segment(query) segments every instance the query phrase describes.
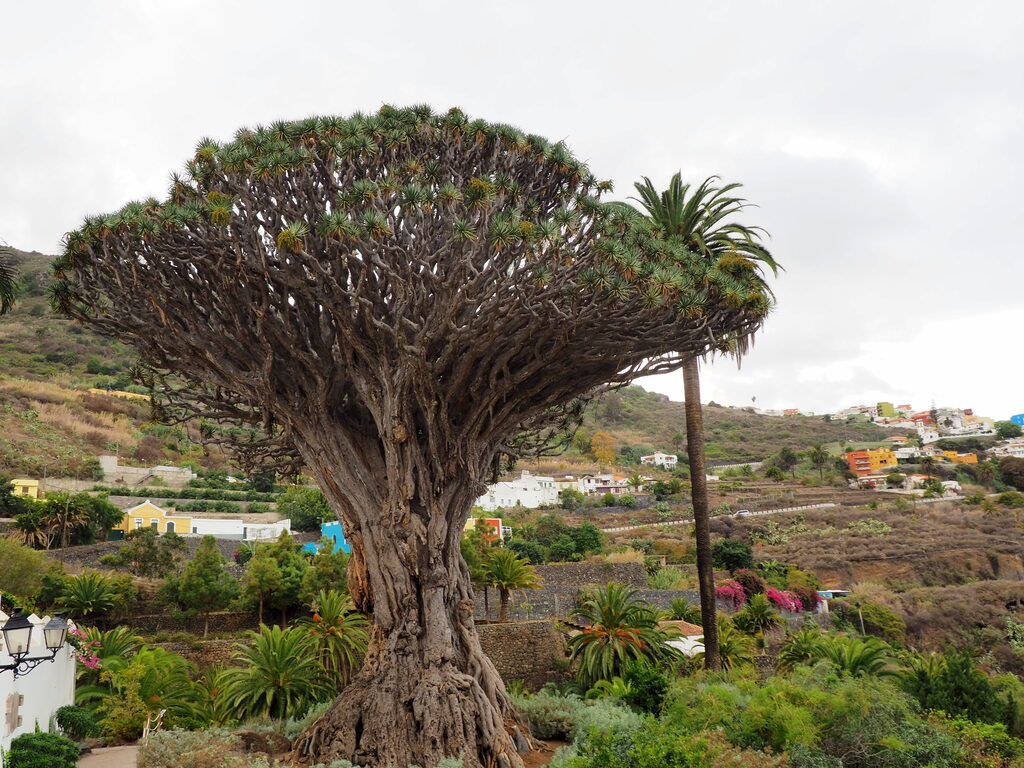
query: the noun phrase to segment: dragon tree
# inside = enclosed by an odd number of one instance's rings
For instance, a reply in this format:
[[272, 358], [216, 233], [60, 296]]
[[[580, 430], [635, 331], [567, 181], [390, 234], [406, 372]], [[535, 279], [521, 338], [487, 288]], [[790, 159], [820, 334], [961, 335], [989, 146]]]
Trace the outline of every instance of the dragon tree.
[[372, 618], [371, 640], [364, 664], [322, 718], [296, 740], [295, 758], [309, 764], [346, 758], [358, 764], [434, 766], [442, 757], [463, 755], [468, 766], [519, 766], [512, 731], [518, 720], [502, 681], [477, 640], [469, 573], [460, 553], [460, 536], [473, 501], [508, 462], [570, 436], [589, 393], [648, 374], [671, 371], [729, 339], [745, 339], [758, 329], [771, 306], [756, 263], [742, 257], [708, 260], [658, 236], [657, 230], [625, 206], [599, 200], [608, 188], [561, 144], [449, 110], [383, 108], [378, 114], [314, 118], [239, 131], [230, 143], [203, 140], [165, 199], [130, 203], [114, 214], [85, 219], [54, 264], [53, 302], [61, 312], [135, 347], [149, 381], [163, 393], [167, 414], [200, 414], [210, 423], [241, 423], [243, 456], [295, 457], [321, 486], [353, 546], [348, 584], [356, 607]]

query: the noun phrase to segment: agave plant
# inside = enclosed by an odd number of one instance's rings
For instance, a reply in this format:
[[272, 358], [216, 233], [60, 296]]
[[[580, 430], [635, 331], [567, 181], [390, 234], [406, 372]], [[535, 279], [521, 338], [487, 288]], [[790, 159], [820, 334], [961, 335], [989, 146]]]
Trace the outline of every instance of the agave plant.
[[262, 625], [259, 632], [247, 632], [249, 643], [239, 643], [236, 647], [235, 660], [240, 668], [233, 670], [229, 686], [231, 706], [239, 717], [266, 717], [281, 719], [301, 717], [311, 704], [328, 699], [332, 692], [327, 675], [317, 657], [317, 648], [313, 637], [306, 629], [298, 627], [284, 629]]
[[659, 662], [676, 656], [678, 652], [666, 643], [674, 635], [658, 627], [657, 615], [646, 602], [639, 599], [635, 590], [613, 581], [604, 587], [599, 588], [585, 600], [582, 607], [576, 614], [590, 626], [570, 639], [571, 660], [579, 660], [578, 681], [589, 689], [599, 680], [609, 680], [621, 675], [627, 665], [635, 661]]
[[368, 623], [365, 617], [354, 610], [354, 606], [349, 596], [336, 590], [320, 590], [312, 604], [313, 616], [301, 619], [299, 624], [307, 630], [313, 639], [318, 660], [336, 689], [344, 687], [361, 662], [369, 642]]

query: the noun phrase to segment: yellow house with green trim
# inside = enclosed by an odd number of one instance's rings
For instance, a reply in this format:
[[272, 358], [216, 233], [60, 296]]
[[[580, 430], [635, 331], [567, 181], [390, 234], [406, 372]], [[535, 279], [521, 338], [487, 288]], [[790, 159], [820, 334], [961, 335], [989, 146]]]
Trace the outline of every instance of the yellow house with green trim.
[[34, 499], [40, 499], [40, 494], [39, 489], [40, 481], [29, 478], [13, 478], [10, 482], [13, 487], [13, 495], [16, 496]]
[[112, 530], [121, 531], [122, 535], [141, 528], [150, 527], [158, 533], [169, 533], [190, 534], [191, 516], [182, 516], [160, 508], [148, 500], [141, 504], [125, 510], [121, 526]]

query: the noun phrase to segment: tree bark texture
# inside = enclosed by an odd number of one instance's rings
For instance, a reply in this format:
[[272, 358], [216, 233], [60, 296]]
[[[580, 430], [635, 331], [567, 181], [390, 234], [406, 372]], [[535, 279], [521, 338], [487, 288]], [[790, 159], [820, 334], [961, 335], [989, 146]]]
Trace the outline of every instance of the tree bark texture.
[[709, 524], [709, 512], [703, 423], [699, 379], [699, 364], [695, 357], [684, 363], [683, 372], [688, 457], [690, 470], [698, 574], [705, 653], [705, 668], [712, 670], [719, 668], [719, 656], [716, 601]]
[[496, 668], [481, 648], [474, 624], [474, 605], [469, 572], [460, 553], [461, 531], [476, 494], [473, 484], [455, 483], [423, 487], [408, 482], [423, 469], [423, 450], [405, 436], [385, 450], [392, 471], [356, 491], [357, 477], [339, 469], [326, 446], [308, 462], [335, 509], [339, 510], [352, 551], [348, 584], [356, 607], [374, 619], [365, 663], [324, 716], [295, 741], [294, 758], [308, 765], [346, 758], [357, 765], [433, 766], [444, 757], [463, 756], [466, 766], [522, 766], [511, 734], [514, 727], [522, 728]]

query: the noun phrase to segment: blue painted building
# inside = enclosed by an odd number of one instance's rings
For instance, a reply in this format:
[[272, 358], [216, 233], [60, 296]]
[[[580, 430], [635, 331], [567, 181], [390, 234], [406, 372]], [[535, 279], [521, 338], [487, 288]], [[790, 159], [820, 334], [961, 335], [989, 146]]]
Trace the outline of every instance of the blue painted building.
[[[334, 547], [333, 552], [343, 551], [347, 554], [351, 554], [351, 546], [346, 539], [340, 521], [329, 521], [321, 524], [321, 537], [326, 537], [332, 539], [334, 543]], [[303, 548], [304, 551], [315, 554], [319, 551], [318, 542], [306, 544]]]

